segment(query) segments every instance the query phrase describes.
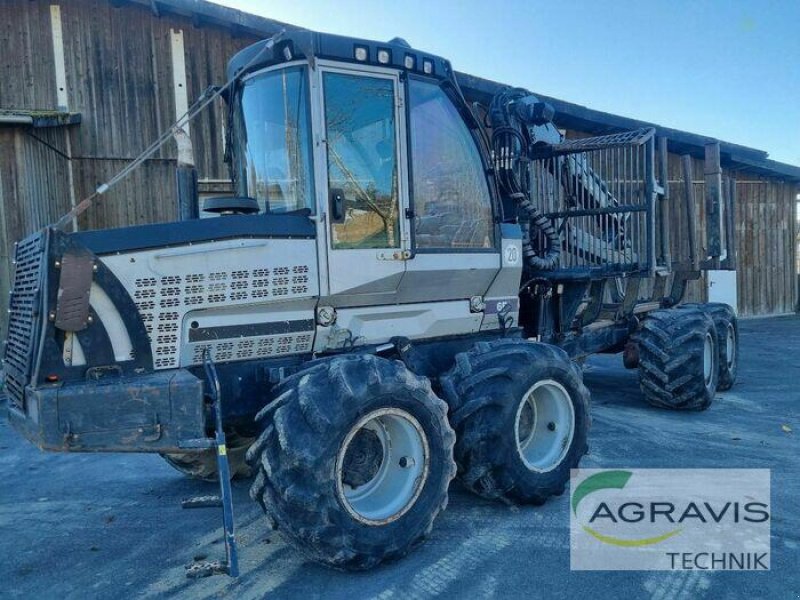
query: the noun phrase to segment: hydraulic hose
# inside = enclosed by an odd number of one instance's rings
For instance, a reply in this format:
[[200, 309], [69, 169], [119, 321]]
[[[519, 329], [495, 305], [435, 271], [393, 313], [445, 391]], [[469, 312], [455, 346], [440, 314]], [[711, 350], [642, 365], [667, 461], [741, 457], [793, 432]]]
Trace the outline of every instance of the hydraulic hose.
[[[527, 264], [537, 270], [554, 270], [558, 264], [561, 252], [561, 238], [548, 218], [537, 209], [526, 195], [522, 194], [520, 198], [516, 198], [520, 212], [527, 216], [527, 220], [521, 220], [523, 255]], [[547, 245], [545, 252], [542, 256], [534, 249], [531, 237], [531, 227], [535, 227], [546, 239]]]
[[[517, 204], [517, 214], [522, 231], [523, 256], [527, 265], [536, 270], [552, 270], [557, 267], [561, 252], [561, 237], [552, 224], [531, 201], [527, 188], [527, 182], [529, 175], [527, 157], [527, 151], [529, 144], [527, 127], [509, 109], [514, 102], [530, 94], [526, 90], [516, 89], [502, 90], [493, 98], [489, 111], [490, 120], [493, 128], [492, 141], [496, 171], [502, 192]], [[533, 230], [538, 231], [546, 241], [546, 248], [542, 254], [534, 248]]]

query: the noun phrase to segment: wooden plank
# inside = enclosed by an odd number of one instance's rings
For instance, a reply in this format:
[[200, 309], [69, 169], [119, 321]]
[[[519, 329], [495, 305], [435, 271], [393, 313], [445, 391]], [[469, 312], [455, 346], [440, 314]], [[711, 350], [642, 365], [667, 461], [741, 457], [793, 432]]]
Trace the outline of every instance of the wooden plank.
[[737, 269], [738, 301], [740, 314], [745, 315], [750, 313], [752, 300], [752, 291], [750, 287], [752, 279], [750, 244], [752, 229], [744, 226], [751, 218], [749, 197], [751, 184], [739, 181], [737, 198], [738, 204], [737, 239], [739, 264]]
[[172, 70], [173, 86], [173, 93], [175, 109], [173, 121], [179, 122], [180, 126], [184, 127], [186, 135], [190, 136], [189, 128], [185, 126], [187, 122], [184, 117], [188, 111], [189, 104], [186, 77], [186, 66], [183, 33], [182, 29], [171, 29], [170, 32], [171, 52], [170, 53]]
[[751, 187], [751, 195], [750, 199], [751, 207], [751, 216], [748, 223], [752, 233], [752, 241], [750, 251], [752, 269], [751, 290], [751, 314], [756, 315], [760, 313], [760, 296], [761, 290], [760, 283], [760, 272], [758, 268], [759, 253], [759, 240], [760, 238], [757, 225], [759, 221], [759, 198], [761, 191], [761, 185], [755, 185]]
[[771, 291], [768, 306], [770, 314], [783, 312], [783, 299], [784, 291], [781, 271], [782, 267], [781, 252], [779, 252], [779, 244], [783, 232], [778, 216], [778, 206], [780, 191], [780, 182], [770, 186], [770, 200], [768, 206], [769, 215], [768, 220], [768, 225], [765, 232], [769, 244], [768, 257], [770, 284], [767, 288]]
[[773, 311], [782, 313], [786, 312], [787, 296], [785, 273], [786, 254], [783, 250], [787, 242], [786, 235], [787, 224], [782, 219], [784, 214], [783, 205], [783, 184], [775, 185], [775, 202], [774, 211], [775, 233], [772, 245], [775, 262], [774, 279], [776, 284], [775, 289], [775, 299]]
[[56, 4], [50, 4], [51, 31], [53, 50], [53, 58], [55, 76], [57, 105], [58, 109], [62, 111], [69, 111], [69, 103], [66, 76], [63, 33], [61, 21], [61, 13], [60, 6]]

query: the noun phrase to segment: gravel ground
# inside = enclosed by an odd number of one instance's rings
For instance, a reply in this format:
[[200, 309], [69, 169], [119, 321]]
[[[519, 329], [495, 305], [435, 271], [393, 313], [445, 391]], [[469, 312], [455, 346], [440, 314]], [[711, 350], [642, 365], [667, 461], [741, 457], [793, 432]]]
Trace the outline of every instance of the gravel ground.
[[722, 394], [708, 411], [696, 414], [673, 413], [650, 408], [641, 401], [636, 373], [622, 368], [619, 356], [594, 357], [586, 366], [586, 382], [593, 395], [593, 431], [584, 467], [712, 467], [772, 469], [772, 570], [768, 572], [570, 572], [569, 565], [568, 502], [566, 495], [538, 507], [508, 507], [480, 500], [453, 486], [449, 508], [438, 520], [431, 539], [407, 559], [360, 575], [335, 572], [308, 562], [267, 528], [247, 494], [247, 482], [235, 482], [234, 489], [242, 574], [237, 581], [221, 576], [198, 580], [186, 580], [183, 567], [199, 556], [222, 556], [218, 510], [181, 510], [180, 501], [185, 497], [214, 492], [215, 486], [184, 479], [155, 455], [80, 455], [44, 454], [25, 442], [0, 417], [0, 557], [0, 597], [34, 598], [221, 597], [227, 593], [239, 598], [411, 598], [476, 596], [618, 598], [800, 598], [800, 532], [798, 448], [800, 391], [800, 317], [743, 320], [740, 378], [733, 390]]

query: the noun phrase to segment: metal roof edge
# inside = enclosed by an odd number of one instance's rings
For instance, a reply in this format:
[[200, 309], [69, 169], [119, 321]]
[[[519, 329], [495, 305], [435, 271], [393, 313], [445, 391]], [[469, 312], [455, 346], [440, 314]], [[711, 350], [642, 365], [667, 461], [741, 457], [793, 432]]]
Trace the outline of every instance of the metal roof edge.
[[82, 117], [81, 113], [47, 110], [11, 109], [0, 109], [0, 126], [5, 125], [15, 126], [28, 125], [37, 128], [67, 126], [80, 124]]
[[230, 29], [235, 34], [243, 33], [258, 36], [269, 36], [285, 28], [290, 28], [294, 26], [277, 21], [203, 0], [108, 0], [115, 5], [134, 4], [149, 8], [154, 15], [159, 17], [165, 14], [181, 16], [191, 18], [196, 26], [210, 25]]
[[[554, 120], [557, 126], [599, 135], [647, 127], [655, 127], [657, 135], [668, 138], [669, 151], [680, 154], [689, 154], [703, 159], [706, 144], [719, 142], [723, 163], [734, 169], [751, 170], [800, 182], [800, 167], [770, 159], [765, 151], [725, 141], [710, 137], [593, 109], [532, 91], [538, 98], [551, 104], [556, 112]], [[497, 90], [507, 86], [503, 84], [457, 71], [456, 76], [461, 88], [471, 96], [482, 97], [488, 101]]]

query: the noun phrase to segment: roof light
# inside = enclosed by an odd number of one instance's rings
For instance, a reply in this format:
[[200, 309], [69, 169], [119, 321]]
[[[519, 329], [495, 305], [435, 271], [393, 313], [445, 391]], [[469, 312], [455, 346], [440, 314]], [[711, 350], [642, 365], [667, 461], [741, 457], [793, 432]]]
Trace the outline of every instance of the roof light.
[[414, 69], [415, 65], [415, 59], [414, 55], [406, 54], [404, 60], [404, 65], [406, 69]]
[[423, 63], [423, 72], [426, 74], [432, 74], [434, 70], [434, 66], [432, 61], [424, 58]]
[[367, 60], [368, 56], [368, 49], [363, 46], [355, 46], [354, 52], [354, 56], [356, 60], [362, 62]]
[[290, 47], [287, 45], [285, 47], [284, 45], [282, 52], [285, 60], [287, 61], [291, 61], [293, 57], [292, 51]]
[[389, 50], [383, 49], [379, 49], [377, 55], [377, 59], [379, 63], [384, 64], [388, 64], [391, 59], [391, 55]]

